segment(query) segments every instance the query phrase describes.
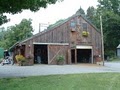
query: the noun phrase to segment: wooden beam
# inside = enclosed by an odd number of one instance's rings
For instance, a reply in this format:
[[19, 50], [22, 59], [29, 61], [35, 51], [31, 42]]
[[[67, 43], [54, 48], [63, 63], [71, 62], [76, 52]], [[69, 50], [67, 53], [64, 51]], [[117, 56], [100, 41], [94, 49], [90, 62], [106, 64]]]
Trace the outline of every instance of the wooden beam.
[[47, 51], [48, 55], [48, 64], [50, 64], [49, 57], [50, 57], [49, 54], [49, 45], [47, 45], [47, 49], [48, 49]]
[[75, 49], [75, 64], [77, 64], [77, 49]]

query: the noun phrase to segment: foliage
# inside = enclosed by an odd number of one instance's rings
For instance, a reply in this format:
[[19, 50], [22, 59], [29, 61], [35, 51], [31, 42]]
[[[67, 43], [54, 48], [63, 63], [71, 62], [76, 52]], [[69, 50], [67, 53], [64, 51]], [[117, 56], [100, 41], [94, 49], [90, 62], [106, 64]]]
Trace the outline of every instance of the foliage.
[[103, 13], [104, 9], [106, 11], [112, 11], [116, 14], [119, 14], [120, 16], [120, 0], [98, 0], [99, 4], [98, 3], [98, 7]]
[[11, 78], [1, 78], [0, 81], [0, 89], [3, 90], [67, 90], [65, 89], [70, 90], [119, 90], [120, 88], [120, 73], [87, 73], [85, 74], [79, 74], [63, 75], [55, 75], [41, 76], [27, 77]]
[[41, 7], [46, 8], [48, 4], [54, 4], [58, 1], [63, 1], [61, 0], [16, 0], [18, 1], [12, 0], [0, 0], [0, 25], [8, 21], [5, 15], [2, 14], [5, 13], [12, 13], [13, 14], [21, 12], [26, 9], [30, 9], [30, 10], [35, 12], [39, 10]]
[[[103, 20], [102, 18], [103, 22], [103, 27], [104, 37], [105, 51], [106, 53], [104, 54], [109, 54], [109, 56], [111, 56], [115, 55], [116, 51], [116, 47], [119, 45], [120, 41], [119, 36], [120, 38], [120, 1], [118, 0], [113, 0], [115, 1], [111, 0], [99, 0], [99, 4], [97, 10], [99, 13], [100, 15], [101, 13]], [[111, 55], [108, 53], [110, 53], [112, 52], [115, 53]]]
[[82, 34], [84, 37], [88, 37], [89, 33], [90, 32], [84, 31], [83, 30]]
[[86, 16], [89, 21], [95, 25], [94, 20], [95, 22], [96, 17], [95, 19], [96, 11], [96, 9], [92, 6], [87, 9], [87, 12]]
[[80, 9], [78, 9], [77, 13], [76, 11], [76, 14], [80, 14], [84, 16], [85, 16], [85, 14], [84, 10], [80, 7]]
[[17, 24], [14, 26], [8, 27], [6, 31], [5, 28], [1, 28], [0, 31], [0, 47], [2, 47], [6, 49], [7, 49], [13, 45], [13, 44], [17, 42], [25, 39], [32, 36], [32, 33], [33, 29], [31, 23], [32, 25], [32, 20], [31, 19], [27, 20], [28, 19], [24, 19], [19, 23], [21, 24]]
[[25, 57], [24, 56], [19, 54], [20, 55], [16, 55], [15, 57], [18, 63], [20, 61], [25, 61]]
[[10, 20], [6, 18], [8, 17], [4, 16], [6, 15], [0, 14], [0, 25], [1, 25], [9, 21]]
[[120, 0], [98, 0], [98, 5], [96, 10], [94, 7], [89, 7], [87, 10], [87, 16], [86, 14], [87, 19], [93, 23], [96, 27], [100, 29], [100, 16], [102, 16], [103, 29], [104, 37], [104, 43], [105, 51], [105, 55], [112, 57], [115, 56], [116, 51], [116, 47], [120, 44], [120, 38], [119, 40], [120, 34]]
[[58, 63], [59, 62], [63, 62], [65, 59], [63, 55], [58, 55], [56, 59]]

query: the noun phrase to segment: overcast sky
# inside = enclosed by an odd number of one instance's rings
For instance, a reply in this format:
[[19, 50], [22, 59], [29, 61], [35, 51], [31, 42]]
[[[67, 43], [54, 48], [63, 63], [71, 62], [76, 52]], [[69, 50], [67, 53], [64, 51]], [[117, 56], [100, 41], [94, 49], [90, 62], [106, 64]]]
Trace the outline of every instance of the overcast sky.
[[[32, 20], [32, 25], [34, 30], [34, 34], [38, 33], [39, 31], [39, 23], [52, 24], [59, 20], [60, 19], [64, 19], [68, 17], [73, 15], [80, 7], [80, 6], [86, 11], [89, 6], [94, 6], [95, 8], [97, 4], [97, 0], [65, 0], [62, 2], [56, 2], [58, 3], [51, 5], [47, 5], [49, 6], [45, 9], [41, 8], [38, 12], [35, 12], [35, 13], [28, 10], [26, 10], [19, 14], [11, 15], [12, 14], [7, 14], [7, 17], [10, 18], [10, 22], [7, 23], [1, 26], [0, 27], [6, 27], [20, 23], [20, 21], [24, 18], [28, 19], [31, 18]], [[42, 27], [41, 29], [43, 29]]]

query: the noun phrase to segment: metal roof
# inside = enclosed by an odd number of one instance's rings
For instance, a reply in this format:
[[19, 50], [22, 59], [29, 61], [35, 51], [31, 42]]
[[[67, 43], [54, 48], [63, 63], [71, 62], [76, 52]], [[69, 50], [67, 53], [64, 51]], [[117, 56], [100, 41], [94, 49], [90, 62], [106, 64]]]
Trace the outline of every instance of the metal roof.
[[120, 44], [116, 47], [119, 48], [120, 48]]

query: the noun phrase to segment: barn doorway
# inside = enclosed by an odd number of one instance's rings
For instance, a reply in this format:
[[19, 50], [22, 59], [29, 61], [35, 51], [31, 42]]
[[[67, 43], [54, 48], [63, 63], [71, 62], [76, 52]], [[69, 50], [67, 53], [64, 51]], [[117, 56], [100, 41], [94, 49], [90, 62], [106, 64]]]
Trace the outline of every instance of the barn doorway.
[[92, 49], [77, 49], [77, 63], [92, 63]]
[[34, 63], [37, 64], [48, 64], [48, 52], [47, 45], [35, 45], [34, 43]]

